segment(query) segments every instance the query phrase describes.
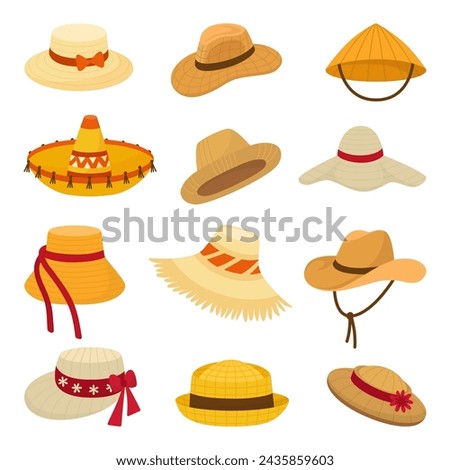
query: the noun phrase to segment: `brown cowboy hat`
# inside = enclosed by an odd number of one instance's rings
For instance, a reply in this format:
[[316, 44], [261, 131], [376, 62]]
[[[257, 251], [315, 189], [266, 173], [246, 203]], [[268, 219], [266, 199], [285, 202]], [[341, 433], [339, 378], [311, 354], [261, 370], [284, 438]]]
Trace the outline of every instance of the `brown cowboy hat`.
[[426, 271], [424, 265], [418, 261], [411, 259], [394, 259], [392, 244], [389, 235], [384, 231], [380, 230], [369, 232], [360, 230], [352, 232], [345, 238], [337, 255], [320, 257], [313, 260], [306, 266], [304, 275], [307, 282], [315, 288], [330, 291], [338, 291], [365, 285], [379, 281], [390, 281], [419, 282], [424, 276]]

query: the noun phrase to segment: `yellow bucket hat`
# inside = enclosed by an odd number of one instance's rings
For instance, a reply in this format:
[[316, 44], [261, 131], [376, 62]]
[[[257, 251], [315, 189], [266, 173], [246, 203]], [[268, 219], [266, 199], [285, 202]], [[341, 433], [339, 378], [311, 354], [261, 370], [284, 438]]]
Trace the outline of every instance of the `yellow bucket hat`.
[[189, 394], [182, 395], [176, 399], [177, 406], [182, 414], [187, 418], [198, 423], [216, 426], [247, 426], [265, 423], [276, 418], [284, 411], [288, 404], [288, 397], [273, 393], [271, 375], [267, 370], [259, 366], [235, 360], [226, 360], [205, 365], [199, 368], [192, 374], [191, 389]]

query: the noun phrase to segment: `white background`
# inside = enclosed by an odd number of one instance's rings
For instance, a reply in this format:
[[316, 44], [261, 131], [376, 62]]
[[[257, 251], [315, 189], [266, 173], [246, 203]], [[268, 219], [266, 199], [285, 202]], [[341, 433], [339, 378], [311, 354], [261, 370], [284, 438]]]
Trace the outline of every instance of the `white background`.
[[[1, 328], [2, 468], [115, 469], [115, 457], [196, 456], [248, 457], [257, 461], [260, 454], [333, 455], [336, 469], [446, 468], [449, 409], [448, 384], [448, 229], [449, 87], [448, 18], [445, 2], [341, 1], [294, 2], [280, 1], [94, 1], [60, 2], [43, 0], [3, 3], [0, 14], [2, 155], [1, 168], [2, 324]], [[265, 323], [226, 320], [199, 308], [166, 287], [148, 258], [186, 256], [200, 251], [206, 242], [139, 243], [136, 237], [130, 242], [105, 243], [106, 256], [127, 284], [124, 293], [112, 302], [78, 307], [84, 338], [76, 341], [66, 306], [55, 306], [55, 334], [46, 332], [44, 304], [30, 297], [22, 287], [50, 228], [61, 225], [89, 225], [101, 228], [105, 216], [123, 216], [124, 207], [141, 218], [153, 217], [156, 223], [179, 207], [183, 215], [192, 207], [179, 196], [182, 183], [195, 169], [196, 142], [223, 128], [233, 128], [250, 143], [271, 142], [281, 147], [282, 160], [273, 172], [244, 189], [194, 209], [199, 217], [261, 216], [268, 207], [276, 217], [292, 216], [299, 225], [306, 216], [324, 217], [328, 205], [336, 216], [347, 215], [341, 231], [384, 229], [390, 234], [396, 257], [419, 259], [427, 268], [427, 276], [417, 284], [396, 283], [379, 305], [357, 320], [359, 346], [355, 351], [344, 340], [347, 323], [335, 310], [331, 294], [311, 288], [303, 278], [303, 269], [313, 257], [336, 254], [341, 242], [335, 236], [332, 241], [285, 243], [282, 233], [275, 244], [261, 239], [260, 268], [271, 286], [294, 307]], [[42, 144], [75, 136], [84, 114], [97, 114], [105, 137], [137, 143], [152, 150], [158, 172], [148, 175], [139, 185], [120, 195], [94, 198], [73, 197], [54, 192], [23, 171], [28, 151]], [[143, 411], [124, 420], [121, 429], [106, 425], [112, 409], [79, 420], [56, 421], [39, 418], [27, 409], [22, 395], [30, 382], [53, 369], [62, 350], [90, 346], [113, 348], [122, 353], [126, 368], [135, 370], [139, 385], [133, 391]], [[175, 397], [189, 392], [191, 373], [202, 364], [232, 358], [261, 365], [271, 371], [274, 391], [291, 399], [287, 409], [275, 421], [259, 426], [239, 428], [208, 427], [186, 420], [176, 408]], [[48, 48], [52, 29], [65, 23], [94, 23], [107, 29], [109, 47], [129, 57], [135, 68], [129, 80], [109, 89], [86, 92], [53, 90], [32, 82], [22, 70], [29, 57]], [[203, 97], [186, 98], [173, 91], [170, 73], [179, 60], [196, 50], [201, 32], [208, 26], [230, 21], [245, 26], [256, 44], [266, 44], [281, 52], [283, 65], [273, 74], [236, 80]], [[352, 37], [375, 22], [402, 38], [426, 66], [426, 74], [413, 80], [399, 97], [383, 103], [367, 103], [351, 95], [340, 81], [325, 73], [326, 66]], [[378, 134], [386, 154], [425, 173], [427, 181], [416, 189], [392, 184], [368, 193], [355, 192], [328, 181], [305, 187], [297, 181], [300, 174], [335, 154], [341, 138], [350, 127], [368, 125]], [[390, 367], [405, 379], [427, 407], [427, 418], [418, 426], [404, 428], [383, 424], [355, 413], [335, 399], [325, 383], [330, 370], [362, 364]], [[345, 293], [341, 300], [345, 310], [363, 308], [384, 288], [384, 282]], [[393, 92], [400, 83], [394, 82], [381, 87], [360, 85], [359, 91]]]

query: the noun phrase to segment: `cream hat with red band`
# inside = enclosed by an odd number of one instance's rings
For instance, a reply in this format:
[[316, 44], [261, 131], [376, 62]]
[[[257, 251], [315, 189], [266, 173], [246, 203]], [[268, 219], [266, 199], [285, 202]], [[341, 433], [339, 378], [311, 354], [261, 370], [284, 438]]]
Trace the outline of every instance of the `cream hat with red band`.
[[45, 86], [58, 89], [79, 91], [100, 89], [112, 86], [122, 82], [130, 76], [133, 70], [131, 62], [123, 55], [108, 48], [106, 31], [98, 26], [87, 24], [66, 24], [53, 29], [51, 37], [50, 48], [30, 58], [25, 66], [25, 72], [32, 80]]

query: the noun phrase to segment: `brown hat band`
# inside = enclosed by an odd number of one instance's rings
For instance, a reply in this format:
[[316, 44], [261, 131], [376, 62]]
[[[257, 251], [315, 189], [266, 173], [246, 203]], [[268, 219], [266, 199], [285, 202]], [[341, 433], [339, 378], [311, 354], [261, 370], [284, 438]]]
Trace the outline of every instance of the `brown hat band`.
[[371, 271], [375, 269], [376, 267], [359, 268], [351, 267], [346, 266], [342, 265], [335, 260], [334, 259], [333, 264], [334, 268], [341, 272], [352, 274], [366, 274]]
[[271, 394], [259, 397], [231, 399], [225, 398], [213, 398], [196, 395], [191, 393], [190, 396], [190, 407], [199, 409], [220, 410], [230, 411], [233, 410], [251, 410], [273, 408], [274, 406], [273, 394]]
[[255, 52], [255, 48], [253, 45], [249, 50], [242, 54], [234, 58], [224, 61], [213, 63], [207, 63], [207, 64], [199, 62], [195, 59], [195, 65], [197, 69], [204, 71], [211, 71], [218, 70], [230, 67], [238, 64], [242, 62], [251, 56]]

